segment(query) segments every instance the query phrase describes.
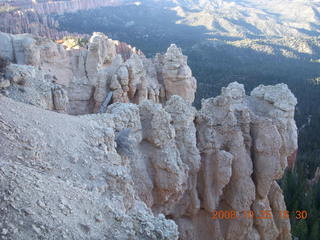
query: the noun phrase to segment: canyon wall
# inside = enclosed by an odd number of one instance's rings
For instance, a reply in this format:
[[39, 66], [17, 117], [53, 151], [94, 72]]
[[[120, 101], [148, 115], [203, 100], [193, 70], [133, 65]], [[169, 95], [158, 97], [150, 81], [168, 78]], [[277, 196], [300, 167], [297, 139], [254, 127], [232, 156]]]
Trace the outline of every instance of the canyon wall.
[[[62, 14], [68, 12], [73, 12], [92, 9], [100, 7], [115, 6], [127, 4], [125, 0], [77, 0], [55, 1], [47, 1], [27, 0], [25, 1], [8, 1], [0, 2], [0, 31], [13, 34], [30, 33], [35, 35], [57, 40], [69, 35], [86, 37], [86, 35], [61, 31], [58, 30], [59, 23], [53, 18], [51, 14]], [[2, 12], [1, 9], [5, 9]]]
[[[171, 45], [165, 54], [158, 54], [152, 59], [134, 53], [127, 59], [117, 53], [115, 41], [100, 33], [94, 33], [86, 48], [68, 49], [47, 39], [26, 35], [12, 35], [0, 33], [0, 57], [8, 60], [7, 65], [0, 69], [0, 141], [1, 145], [0, 168], [1, 216], [2, 238], [7, 239], [51, 239], [55, 237], [61, 239], [169, 239], [195, 240], [218, 239], [291, 240], [290, 221], [281, 214], [286, 208], [282, 192], [277, 182], [282, 176], [287, 165], [287, 159], [297, 150], [297, 130], [294, 118], [294, 111], [297, 100], [285, 84], [270, 86], [259, 85], [247, 96], [243, 85], [235, 82], [222, 89], [219, 96], [203, 100], [200, 111], [192, 106], [196, 89], [196, 81], [187, 63], [187, 58], [176, 45]], [[214, 214], [214, 210], [226, 213], [236, 212], [232, 219], [222, 219]], [[264, 218], [256, 217], [262, 213], [266, 213]], [[256, 213], [251, 217], [246, 217], [249, 213]]]
[[71, 0], [69, 1], [45, 1], [32, 4], [31, 7], [37, 12], [41, 14], [47, 15], [48, 14], [55, 13], [62, 14], [66, 12], [75, 12], [80, 10], [84, 10], [93, 9], [98, 7], [111, 6], [116, 6], [124, 3], [126, 1], [120, 0]]
[[30, 33], [34, 35], [47, 37], [51, 39], [60, 39], [64, 37], [70, 35], [83, 36], [79, 34], [72, 34], [65, 31], [58, 31], [58, 22], [51, 17], [47, 15], [43, 15], [36, 12], [32, 10], [18, 10], [16, 11], [4, 12], [0, 13], [1, 20], [0, 23], [0, 31], [13, 34], [26, 33]]
[[[1, 56], [14, 63], [8, 67], [6, 75], [9, 79], [15, 79], [11, 82], [23, 82], [23, 87], [37, 92], [31, 96], [30, 103], [51, 110], [55, 109], [54, 101], [59, 101], [56, 94], [50, 95], [50, 92], [58, 88], [65, 103], [64, 112], [75, 115], [97, 112], [110, 91], [113, 93], [112, 102], [128, 102], [139, 103], [147, 99], [157, 102], [163, 102], [169, 99], [171, 95], [176, 94], [179, 90], [184, 98], [192, 104], [196, 89], [196, 81], [187, 63], [187, 59], [176, 45], [171, 45], [164, 55], [157, 54], [154, 59], [148, 59], [141, 53], [130, 46], [111, 39], [100, 33], [94, 33], [90, 39], [87, 48], [80, 47], [67, 49], [62, 44], [57, 44], [50, 40], [25, 34], [19, 35], [12, 35], [0, 33], [0, 46]], [[29, 98], [27, 91], [21, 92], [13, 85], [8, 94], [13, 98]], [[17, 73], [28, 68], [28, 74], [22, 75]], [[24, 78], [18, 80], [15, 78]]]
[[67, 12], [73, 12], [81, 10], [86, 10], [106, 6], [116, 6], [127, 2], [124, 0], [52, 0], [14, 0], [12, 1], [4, 1], [3, 5], [8, 4], [21, 10], [32, 9], [37, 12], [41, 14], [48, 15], [46, 14], [56, 13], [61, 14]]

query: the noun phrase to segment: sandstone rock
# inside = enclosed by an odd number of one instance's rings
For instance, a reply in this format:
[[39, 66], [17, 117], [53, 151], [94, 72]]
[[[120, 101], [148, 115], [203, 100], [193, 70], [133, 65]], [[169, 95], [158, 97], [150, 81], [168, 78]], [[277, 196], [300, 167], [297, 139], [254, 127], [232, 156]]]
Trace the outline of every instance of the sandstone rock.
[[124, 60], [128, 60], [132, 55], [132, 54], [143, 55], [143, 53], [139, 50], [126, 43], [115, 40], [113, 42], [115, 43], [116, 47], [116, 52], [121, 55]]
[[22, 65], [31, 65], [37, 67], [41, 67], [42, 70], [48, 74], [55, 76], [57, 83], [64, 85], [68, 85], [72, 77], [72, 73], [70, 64], [70, 60], [67, 54], [62, 46], [56, 44], [52, 41], [47, 39], [37, 38], [31, 35], [27, 34], [14, 35], [2, 34], [0, 38], [2, 39], [11, 38], [11, 46], [5, 47], [8, 49], [12, 48], [13, 54], [13, 58], [7, 58], [13, 62]]
[[143, 64], [142, 60], [138, 55], [134, 54], [126, 61], [127, 70], [128, 68], [129, 80], [129, 88], [128, 95], [131, 100], [135, 103], [139, 103], [147, 99], [147, 86], [146, 71]]
[[163, 76], [164, 84], [166, 91], [166, 98], [169, 99], [173, 95], [177, 95], [181, 96], [189, 102], [191, 103], [194, 101], [196, 88], [196, 81], [194, 77], [192, 77], [192, 73], [190, 69], [187, 64], [187, 57], [183, 55], [181, 50], [176, 45], [172, 44], [168, 49], [163, 58], [162, 74]]
[[76, 50], [73, 49], [67, 52], [70, 57], [70, 62], [73, 75], [75, 79], [83, 79], [83, 78], [87, 80], [88, 77], [86, 71], [86, 60], [88, 52], [86, 49], [82, 49]]
[[[117, 69], [123, 65], [123, 60], [121, 56], [117, 55], [114, 59], [111, 64], [104, 68], [100, 69], [97, 73], [96, 77], [95, 90], [93, 96], [93, 98], [95, 102], [95, 107], [94, 111], [97, 112], [97, 111], [104, 100], [109, 93], [109, 91], [112, 91], [112, 87], [111, 84], [115, 74], [116, 74]], [[114, 95], [118, 96], [116, 92], [116, 95], [113, 90], [113, 96], [112, 102], [117, 102], [114, 96]], [[122, 89], [119, 89], [121, 93], [122, 93]]]
[[268, 197], [273, 214], [275, 223], [279, 232], [279, 234], [278, 238], [281, 239], [288, 239], [288, 240], [292, 239], [291, 232], [290, 222], [289, 218], [287, 218], [283, 217], [286, 207], [283, 195], [283, 193], [280, 187], [275, 180], [272, 184], [271, 186], [269, 194], [268, 192]]
[[[248, 110], [244, 104], [239, 106], [238, 103], [244, 100], [244, 94], [236, 94], [234, 98], [230, 97], [235, 93], [244, 93], [243, 86], [234, 83], [223, 89], [221, 95], [213, 99], [206, 100], [202, 103], [202, 107], [197, 117], [198, 141], [198, 145], [202, 158], [202, 165], [200, 173], [200, 180], [201, 184], [199, 189], [201, 195], [204, 200], [203, 204], [208, 218], [210, 215], [211, 211], [221, 209], [243, 211], [249, 210], [255, 198], [255, 187], [251, 177], [253, 170], [252, 162], [247, 144], [250, 140], [248, 135], [250, 119], [248, 116]], [[250, 229], [250, 220], [242, 221], [233, 221], [227, 226], [225, 222], [219, 221], [212, 222], [216, 230], [215, 234], [220, 235], [226, 239], [232, 239], [236, 236], [241, 239], [246, 239], [246, 235]], [[216, 172], [210, 173], [213, 167], [220, 169]]]
[[152, 178], [154, 187], [153, 192], [154, 203], [152, 207], [154, 211], [169, 214], [181, 198], [187, 187], [187, 166], [181, 160], [179, 151], [175, 143], [175, 128], [170, 124], [171, 118], [170, 114], [163, 109], [160, 104], [155, 104], [149, 101], [145, 101], [140, 106], [140, 116], [143, 136], [143, 140], [141, 150], [143, 155], [148, 156], [151, 162], [154, 174]]
[[10, 64], [6, 69], [5, 78], [11, 82], [11, 85], [7, 88], [8, 92], [7, 96], [16, 100], [40, 107], [46, 109], [53, 110], [53, 101], [51, 89], [53, 85], [49, 78], [46, 78], [41, 71], [32, 66], [14, 64]]
[[[178, 239], [177, 225], [171, 220], [167, 220], [163, 215], [155, 216], [141, 200], [136, 199], [130, 172], [130, 166], [117, 155], [114, 148], [106, 145], [114, 141], [114, 130], [108, 126], [113, 126], [111, 118], [105, 120], [102, 115], [82, 118], [76, 118], [66, 115], [49, 112], [40, 109], [15, 102], [7, 98], [1, 97], [0, 113], [6, 113], [0, 116], [0, 141], [5, 148], [0, 158], [1, 164], [0, 178], [1, 182], [0, 190], [5, 200], [1, 202], [1, 208], [5, 210], [5, 217], [0, 220], [2, 226], [8, 226], [9, 222], [17, 227], [22, 220], [24, 227], [20, 227], [18, 232], [8, 231], [7, 236], [11, 239], [30, 239], [37, 237], [48, 239], [65, 237], [83, 239], [97, 238], [102, 239], [106, 237], [112, 239]], [[75, 155], [79, 160], [73, 163], [68, 160]], [[20, 161], [15, 155], [26, 156], [25, 161]], [[94, 216], [101, 215], [101, 222], [97, 223]], [[28, 125], [38, 119], [42, 120], [36, 125]], [[11, 137], [15, 137], [15, 143], [6, 140]], [[11, 204], [22, 211], [11, 210]], [[33, 152], [37, 152], [34, 158], [29, 157]], [[21, 116], [18, 122], [17, 113]], [[38, 204], [40, 200], [46, 204]], [[54, 144], [54, 148], [49, 147]]]
[[275, 107], [285, 112], [293, 113], [294, 109], [296, 104], [297, 104], [297, 100], [293, 94], [291, 93], [286, 84], [278, 84], [274, 86], [265, 86], [261, 85], [253, 90], [250, 95], [253, 96], [259, 99], [262, 99], [273, 105]]
[[[8, 47], [8, 49], [12, 48], [13, 56], [11, 60], [15, 60], [20, 65], [31, 65], [41, 71], [43, 75], [51, 76], [50, 82], [64, 86], [68, 93], [69, 104], [66, 108], [69, 113], [76, 115], [97, 112], [106, 96], [113, 91], [112, 102], [131, 102], [139, 104], [146, 100], [163, 103], [168, 100], [173, 95], [178, 95], [182, 97], [190, 103], [194, 101], [194, 95], [196, 88], [196, 81], [193, 77], [190, 69], [187, 64], [187, 57], [182, 54], [181, 50], [174, 45], [170, 47], [165, 55], [158, 55], [153, 59], [148, 59], [138, 51], [128, 46], [126, 51], [130, 52], [124, 59], [118, 53], [117, 46], [122, 45], [118, 42], [111, 39], [101, 33], [94, 33], [89, 42], [87, 49], [83, 48], [75, 49], [71, 48], [66, 50], [63, 46], [47, 39], [37, 37], [27, 34], [14, 35], [2, 34], [0, 38]], [[3, 51], [2, 55], [7, 56], [7, 52]]]
[[67, 93], [64, 89], [59, 86], [56, 86], [52, 89], [53, 93], [53, 102], [55, 110], [57, 110], [57, 112], [63, 113], [67, 113], [68, 111], [67, 109], [69, 100], [68, 97]]
[[110, 88], [113, 92], [114, 90], [113, 102], [129, 102], [128, 92], [129, 90], [129, 75], [127, 67], [123, 65], [121, 65], [117, 70], [115, 74], [112, 76], [110, 86]]
[[69, 87], [68, 92], [70, 92], [69, 94], [69, 98], [73, 101], [89, 101], [94, 91], [93, 87], [90, 85], [84, 84], [80, 84], [76, 85], [72, 84]]
[[18, 65], [14, 64], [10, 64], [7, 68], [6, 70], [5, 77], [11, 81], [19, 85], [25, 85], [27, 81], [35, 78], [36, 72], [35, 68], [34, 68], [30, 66]]
[[277, 215], [273, 217], [273, 214], [271, 210], [269, 201], [266, 197], [266, 199], [259, 199], [255, 200], [255, 201], [252, 208], [255, 214], [260, 217], [263, 216], [261, 219], [257, 217], [255, 218], [254, 223], [259, 233], [260, 237], [260, 239], [278, 239], [279, 233], [274, 220], [277, 216]]
[[[104, 6], [114, 6], [118, 4], [118, 1], [90, 0], [85, 1], [83, 0], [61, 1], [40, 1], [22, 0], [20, 1], [10, 1], [9, 5], [15, 8], [10, 11], [1, 11], [1, 18], [3, 21], [0, 22], [0, 31], [16, 34], [27, 33], [52, 39], [62, 39], [63, 37], [72, 35], [79, 36], [87, 36], [84, 34], [80, 34], [70, 33], [66, 31], [61, 31], [58, 28], [59, 24], [51, 14], [57, 13], [62, 14], [65, 12], [72, 12], [80, 10], [84, 10]], [[131, 51], [134, 51], [131, 46], [124, 45], [120, 47], [124, 54], [130, 54]], [[8, 3], [0, 3], [4, 5]]]
[[[280, 131], [277, 119], [274, 115], [263, 116], [252, 105], [252, 101], [258, 101], [255, 97], [245, 96], [243, 86], [237, 83], [233, 83], [222, 90], [221, 96], [204, 101], [201, 109], [198, 113], [183, 97], [173, 96], [164, 106], [146, 100], [139, 105], [124, 103], [114, 103], [107, 108], [107, 114], [90, 115], [72, 118], [66, 115], [59, 115], [35, 108], [31, 108], [3, 97], [1, 100], [7, 103], [2, 106], [1, 112], [10, 113], [1, 116], [7, 124], [15, 115], [9, 109], [15, 108], [23, 117], [12, 126], [23, 130], [23, 135], [8, 130], [7, 125], [3, 125], [2, 142], [7, 146], [1, 161], [11, 156], [10, 165], [24, 158], [12, 158], [12, 154], [19, 156], [30, 156], [30, 162], [23, 163], [29, 168], [41, 157], [43, 164], [41, 168], [47, 169], [60, 180], [47, 182], [47, 176], [36, 175], [41, 192], [32, 195], [46, 200], [46, 204], [37, 204], [42, 210], [31, 215], [36, 217], [37, 223], [48, 220], [44, 217], [47, 207], [53, 204], [57, 197], [71, 198], [72, 194], [82, 195], [81, 203], [73, 200], [64, 201], [57, 211], [64, 215], [64, 233], [71, 237], [83, 234], [90, 236], [102, 236], [110, 224], [114, 224], [113, 239], [133, 238], [138, 239], [178, 239], [177, 226], [171, 221], [152, 215], [162, 213], [174, 220], [179, 225], [179, 239], [222, 239], [290, 239], [290, 224], [288, 220], [280, 219], [276, 212], [285, 209], [282, 193], [275, 181], [283, 172], [281, 163], [290, 151], [285, 147], [290, 146], [282, 136], [295, 134], [285, 132], [296, 128], [285, 128]], [[248, 219], [240, 218], [228, 221], [210, 219], [212, 210], [235, 210], [239, 214], [245, 211], [253, 211], [257, 213], [264, 211], [274, 212], [269, 219]], [[14, 152], [5, 138], [14, 139], [20, 136], [25, 136], [21, 141], [30, 142], [31, 146], [27, 151], [17, 143]], [[44, 114], [41, 122], [31, 129], [24, 129], [25, 123], [34, 121], [40, 113]], [[26, 235], [35, 233], [45, 238], [51, 238], [33, 223], [39, 231], [25, 232]], [[64, 189], [65, 194], [48, 193], [46, 188]], [[15, 170], [24, 177], [28, 170], [23, 166]], [[86, 208], [90, 209], [93, 203], [98, 210], [82, 213], [81, 209]], [[58, 88], [54, 97], [63, 99], [64, 93]], [[19, 198], [21, 202], [28, 201], [30, 196], [25, 193]], [[98, 212], [106, 215], [99, 217], [99, 224], [104, 227], [95, 227]], [[72, 214], [78, 216], [79, 222], [75, 222], [69, 218]], [[69, 168], [68, 159], [78, 159], [69, 162], [75, 166]], [[269, 113], [275, 107], [267, 105]], [[30, 175], [30, 182], [34, 181], [34, 175]], [[55, 226], [56, 220], [51, 221], [51, 226]], [[286, 115], [286, 120], [291, 123], [290, 117]], [[59, 183], [60, 187], [55, 186], [62, 180], [66, 183]], [[110, 209], [102, 212], [100, 208]], [[67, 184], [71, 181], [73, 188]], [[121, 232], [122, 227], [128, 230]], [[64, 148], [67, 141], [68, 149]]]
[[282, 176], [282, 168], [280, 160], [281, 137], [275, 125], [269, 120], [259, 120], [252, 124], [252, 135], [254, 140], [253, 145], [254, 162], [255, 168], [254, 177], [255, 183], [256, 181], [257, 192], [261, 198], [265, 198], [270, 190], [271, 185], [274, 179], [277, 179], [277, 176]]
[[10, 86], [10, 81], [6, 79], [1, 78], [0, 81], [0, 88], [6, 88]]
[[153, 104], [148, 101], [146, 101], [141, 104], [140, 109], [140, 115], [141, 121], [144, 126], [144, 133], [143, 131], [144, 139], [146, 140], [156, 147], [163, 147], [175, 138], [175, 131], [173, 127], [170, 123], [172, 117], [162, 108], [160, 104]]
[[187, 165], [189, 178], [188, 183], [187, 190], [174, 213], [175, 218], [188, 215], [194, 215], [200, 208], [200, 202], [197, 191], [197, 174], [200, 168], [200, 154], [196, 144], [196, 129], [194, 123], [196, 111], [191, 105], [182, 98], [178, 96], [173, 96], [166, 104], [165, 109], [171, 116], [173, 126], [175, 130], [175, 139], [180, 155], [182, 161]]
[[50, 40], [40, 38], [39, 40], [38, 46], [40, 53], [40, 66], [42, 70], [48, 74], [52, 75], [55, 79], [54, 81], [59, 84], [67, 87], [72, 80], [73, 76], [72, 67], [70, 63], [71, 61], [69, 56], [67, 52], [62, 45], [57, 44]]
[[[209, 218], [211, 210], [225, 210], [248, 211], [253, 210], [257, 212], [268, 209], [276, 211], [276, 207], [270, 203], [267, 198], [275, 179], [282, 176], [285, 166], [282, 161], [288, 157], [290, 151], [286, 150], [284, 146], [294, 146], [294, 143], [286, 142], [288, 138], [283, 138], [282, 135], [294, 135], [294, 126], [278, 132], [279, 124], [274, 115], [262, 116], [261, 112], [266, 111], [271, 112], [275, 111], [276, 106], [269, 107], [253, 105], [251, 97], [246, 97], [243, 85], [236, 83], [232, 83], [222, 90], [221, 96], [203, 101], [202, 107], [197, 116], [198, 146], [202, 159], [202, 165], [199, 174], [198, 190], [201, 197], [203, 206], [206, 212], [199, 212], [198, 214]], [[223, 239], [289, 239], [287, 233], [290, 226], [289, 222], [285, 222], [279, 228], [277, 224], [277, 215], [268, 220], [255, 220], [254, 225], [252, 220], [248, 219], [233, 220], [227, 223], [221, 220], [216, 220], [209, 223], [210, 229], [205, 229], [195, 223], [200, 221], [204, 224], [203, 217], [195, 216], [191, 219], [191, 224], [195, 233], [192, 238], [186, 233], [189, 225], [179, 224], [181, 235], [189, 236], [184, 239], [209, 239], [212, 234]], [[285, 120], [291, 123], [292, 115], [284, 114]], [[251, 178], [252, 173], [256, 176], [253, 182]], [[210, 171], [217, 168], [217, 172]], [[254, 155], [250, 156], [253, 150]], [[258, 194], [255, 194], [255, 188]]]
[[12, 46], [14, 50], [14, 58], [17, 64], [24, 64], [36, 66], [40, 64], [40, 54], [39, 47], [38, 47], [36, 39], [33, 38], [32, 35], [26, 34], [22, 34], [20, 35], [14, 35], [12, 41]]
[[91, 80], [96, 73], [103, 65], [110, 64], [115, 56], [116, 56], [116, 49], [114, 43], [103, 34], [101, 33], [94, 33], [92, 37], [91, 37], [89, 41], [88, 52], [85, 65], [86, 65], [86, 71], [88, 75], [89, 80]]
[[276, 126], [277, 130], [281, 137], [281, 142], [279, 152], [280, 163], [280, 167], [276, 177], [279, 178], [283, 175], [284, 170], [288, 164], [287, 160], [291, 155], [295, 153], [298, 147], [297, 139], [297, 128], [294, 119], [294, 108], [297, 102], [296, 98], [294, 96], [285, 84], [278, 84], [274, 86], [264, 86], [262, 85], [257, 88], [253, 90], [251, 94], [253, 97], [249, 98], [249, 104], [257, 116], [270, 118], [275, 126]]
[[[187, 65], [187, 59], [176, 46], [172, 45], [164, 55], [157, 54], [153, 60], [141, 55], [132, 53], [128, 59], [116, 54], [116, 42], [97, 32], [91, 39], [88, 48], [66, 50], [51, 41], [26, 35], [1, 35], [0, 39], [12, 39], [13, 53], [19, 64], [11, 63], [5, 70], [4, 81], [11, 81], [6, 88], [8, 99], [0, 94], [0, 140], [3, 152], [0, 156], [0, 194], [6, 197], [0, 204], [6, 217], [0, 220], [9, 239], [59, 238], [78, 239], [179, 239], [185, 240], [234, 239], [244, 240], [251, 239], [290, 240], [290, 222], [279, 218], [275, 213], [285, 208], [282, 192], [275, 180], [282, 178], [288, 160], [297, 151], [297, 130], [294, 119], [295, 98], [286, 85], [260, 86], [247, 96], [243, 85], [235, 82], [222, 89], [220, 95], [203, 101], [199, 111], [192, 107], [196, 85], [190, 69]], [[212, 210], [227, 211], [234, 210], [239, 214], [245, 211], [270, 211], [274, 213], [269, 220], [240, 218], [231, 220], [211, 219]], [[16, 231], [7, 224], [18, 225], [20, 221], [26, 222], [26, 227]], [[108, 96], [112, 96], [111, 105], [102, 105]], [[87, 115], [98, 111], [102, 106], [105, 113]], [[8, 54], [0, 48], [0, 54]]]
[[14, 61], [14, 55], [12, 43], [12, 39], [11, 39], [10, 35], [0, 32], [0, 57], [6, 59], [7, 59], [12, 62]]
[[[283, 139], [278, 131], [277, 122], [270, 118], [262, 117], [255, 114], [255, 109], [252, 109], [250, 97], [246, 97], [243, 86], [237, 83], [233, 83], [223, 89], [221, 95], [213, 99], [206, 100], [197, 116], [197, 147], [194, 142], [195, 134], [193, 124], [195, 112], [190, 105], [178, 96], [172, 97], [166, 104], [165, 111], [171, 114], [169, 118], [163, 110], [161, 106], [150, 102], [145, 102], [140, 105], [140, 115], [143, 137], [142, 141], [137, 138], [138, 149], [135, 156], [144, 161], [134, 164], [140, 166], [136, 182], [140, 187], [139, 194], [154, 211], [163, 212], [172, 217], [179, 224], [180, 239], [211, 239], [212, 234], [218, 239], [233, 239], [236, 237], [242, 239], [287, 239], [290, 226], [288, 221], [279, 225], [276, 215], [266, 222], [262, 220], [258, 221], [250, 219], [239, 219], [228, 223], [218, 220], [209, 220], [211, 211], [215, 209], [235, 210], [239, 212], [253, 210], [257, 212], [270, 210], [277, 211], [274, 202], [279, 200], [268, 200], [273, 188], [274, 181], [282, 174], [281, 157], [281, 147]], [[149, 187], [155, 187], [152, 198], [146, 197], [150, 192]], [[200, 171], [199, 158], [197, 148], [200, 150], [202, 161]], [[260, 174], [264, 177], [257, 177], [252, 181], [252, 173], [256, 176]], [[270, 160], [264, 156], [274, 156]], [[149, 176], [150, 168], [154, 174]], [[256, 153], [251, 158], [252, 150]], [[181, 180], [186, 181], [186, 185], [182, 184]], [[199, 210], [200, 203], [204, 210]], [[161, 164], [164, 159], [167, 165]], [[175, 185], [176, 181], [182, 186]], [[170, 149], [170, 156], [166, 150]], [[147, 177], [140, 177], [146, 173]], [[177, 169], [179, 165], [184, 168]], [[256, 162], [254, 168], [252, 162]], [[186, 166], [181, 165], [182, 161]]]

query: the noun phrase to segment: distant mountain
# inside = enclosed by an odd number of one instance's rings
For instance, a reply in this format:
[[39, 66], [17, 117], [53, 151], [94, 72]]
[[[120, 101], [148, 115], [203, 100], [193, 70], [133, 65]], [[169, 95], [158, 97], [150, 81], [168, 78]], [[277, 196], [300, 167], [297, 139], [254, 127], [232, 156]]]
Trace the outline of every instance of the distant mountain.
[[205, 26], [214, 35], [238, 37], [244, 38], [267, 37], [281, 37], [285, 36], [292, 37], [320, 36], [320, 1], [316, 0], [224, 0], [166, 0], [167, 3], [172, 5], [172, 9], [182, 18], [178, 23], [181, 23], [193, 26]]
[[[61, 0], [57, 1], [47, 0], [36, 1], [28, 0], [0, 0], [0, 13], [7, 13], [16, 9], [31, 9], [36, 12], [44, 15], [57, 12], [61, 14], [65, 12], [90, 9], [106, 6], [135, 5], [149, 5], [154, 4], [155, 8], [163, 7], [174, 11], [180, 19], [175, 23], [193, 26], [203, 26], [214, 36], [240, 39], [241, 38], [290, 37], [314, 37], [320, 35], [320, 1], [316, 0], [212, 0], [108, 0]], [[2, 27], [1, 31], [7, 31]], [[17, 34], [19, 31], [11, 31]], [[28, 20], [32, 21], [33, 17]], [[1, 27], [4, 23], [0, 23]]]

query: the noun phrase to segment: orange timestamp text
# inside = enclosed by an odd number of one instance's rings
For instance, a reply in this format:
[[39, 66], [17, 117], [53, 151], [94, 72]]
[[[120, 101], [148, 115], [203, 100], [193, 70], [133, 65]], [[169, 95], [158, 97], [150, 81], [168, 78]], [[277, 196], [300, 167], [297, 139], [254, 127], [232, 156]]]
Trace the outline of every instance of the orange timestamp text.
[[213, 210], [211, 213], [211, 219], [223, 219], [227, 220], [246, 219], [273, 219], [273, 216], [274, 218], [276, 213], [280, 219], [288, 219], [292, 217], [296, 218], [297, 220], [306, 219], [308, 218], [308, 213], [306, 210], [290, 211], [285, 210], [283, 211], [261, 210], [257, 212], [251, 210], [247, 211], [225, 210]]

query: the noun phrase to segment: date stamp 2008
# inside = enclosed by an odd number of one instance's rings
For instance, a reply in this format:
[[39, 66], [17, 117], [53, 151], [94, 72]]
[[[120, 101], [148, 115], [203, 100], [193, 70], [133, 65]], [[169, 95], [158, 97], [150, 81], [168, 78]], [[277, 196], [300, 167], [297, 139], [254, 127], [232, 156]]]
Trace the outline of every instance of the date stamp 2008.
[[213, 210], [212, 212], [211, 219], [221, 219], [228, 220], [249, 219], [273, 219], [273, 216], [274, 218], [276, 213], [280, 219], [288, 219], [292, 217], [294, 217], [299, 220], [302, 219], [307, 219], [308, 217], [308, 213], [306, 210], [290, 211], [277, 211], [275, 212], [271, 210], [263, 210], [256, 212], [249, 210], [251, 211], [246, 211], [224, 210]]

